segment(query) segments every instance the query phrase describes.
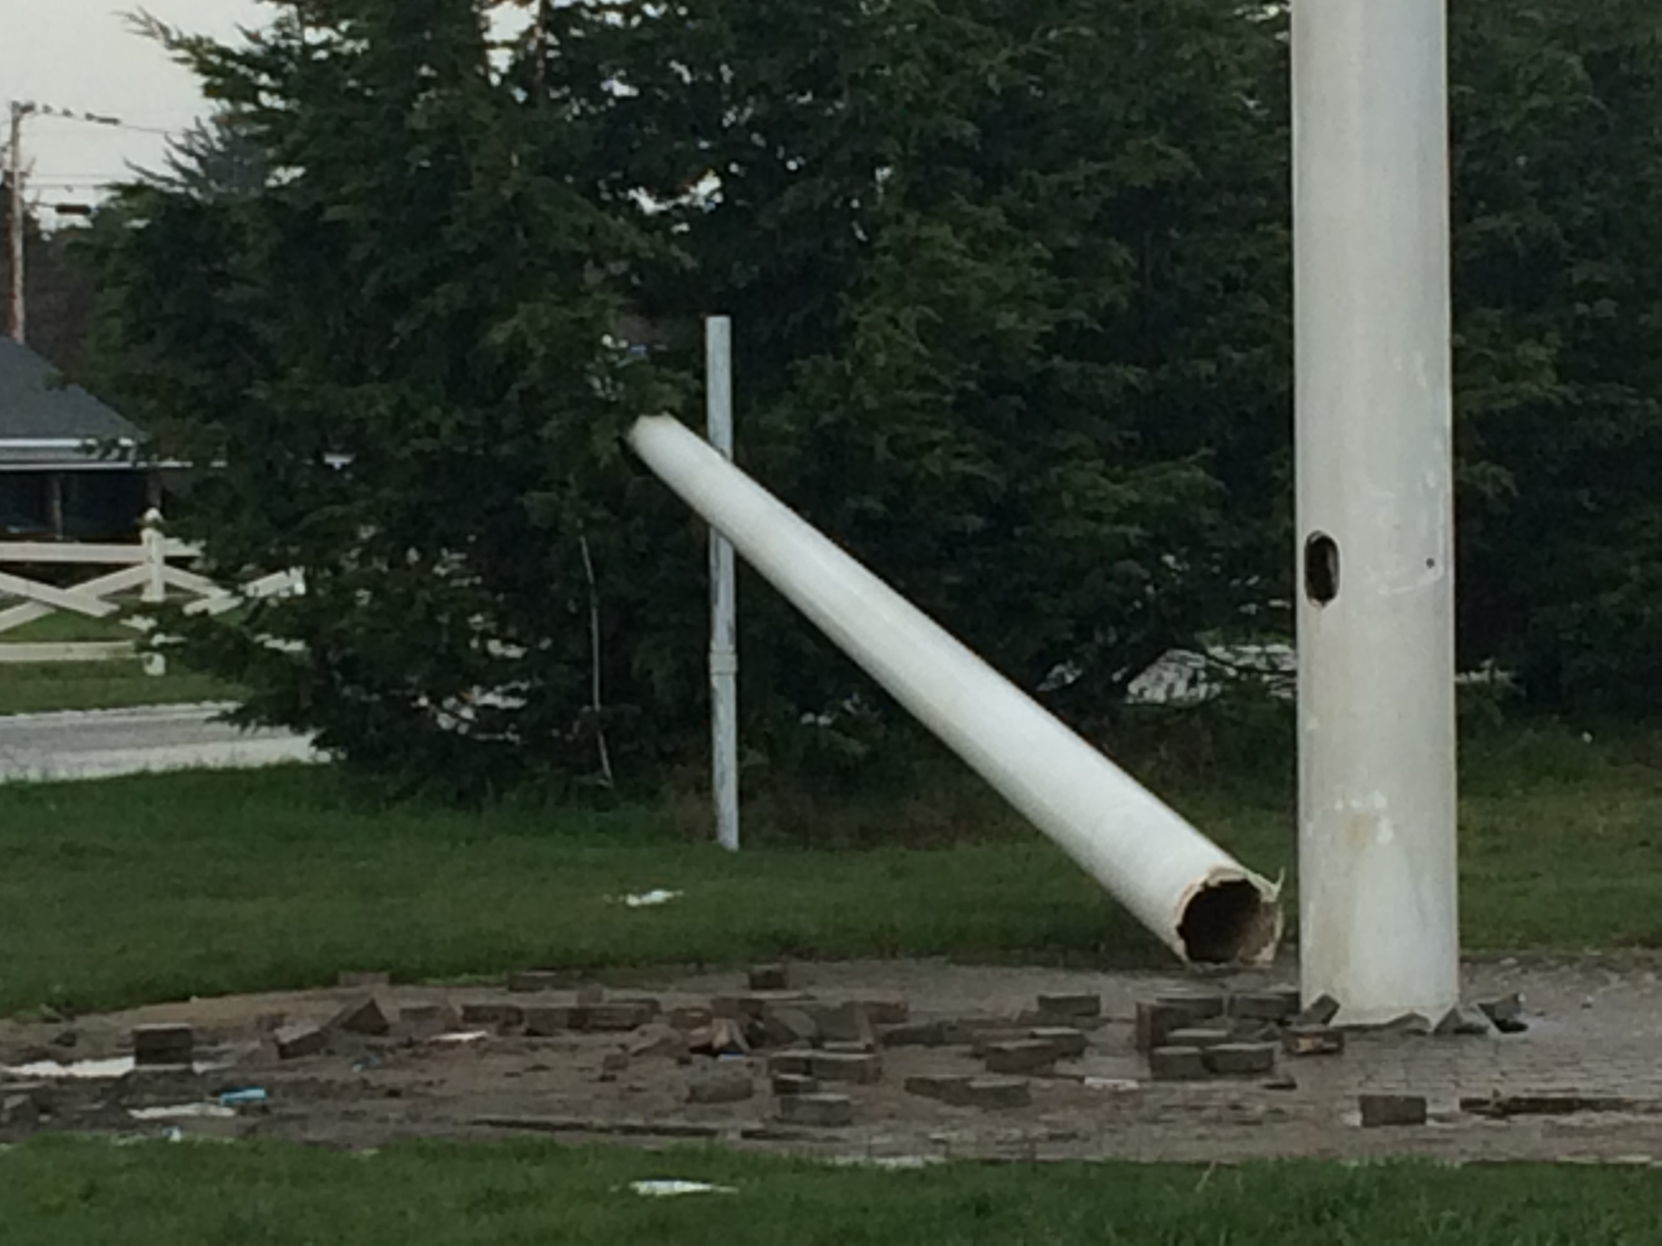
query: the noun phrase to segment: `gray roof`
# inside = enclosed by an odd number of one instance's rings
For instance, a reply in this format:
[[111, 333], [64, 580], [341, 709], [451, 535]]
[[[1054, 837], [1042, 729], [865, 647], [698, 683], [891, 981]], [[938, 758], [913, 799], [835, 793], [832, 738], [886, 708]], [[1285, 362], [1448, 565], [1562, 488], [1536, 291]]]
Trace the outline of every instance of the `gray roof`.
[[9, 338], [0, 338], [0, 448], [8, 441], [139, 439], [144, 435], [135, 425], [78, 386], [58, 384], [55, 370], [46, 359]]

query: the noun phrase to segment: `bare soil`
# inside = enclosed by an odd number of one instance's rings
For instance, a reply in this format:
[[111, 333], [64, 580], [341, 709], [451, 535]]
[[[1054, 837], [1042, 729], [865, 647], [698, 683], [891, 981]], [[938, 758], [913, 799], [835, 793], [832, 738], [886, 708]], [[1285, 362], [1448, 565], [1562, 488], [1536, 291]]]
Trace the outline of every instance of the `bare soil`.
[[[984, 1072], [967, 1045], [884, 1047], [880, 1083], [824, 1086], [855, 1101], [851, 1127], [818, 1128], [780, 1123], [760, 1049], [738, 1062], [753, 1073], [754, 1096], [729, 1104], [690, 1104], [686, 1089], [714, 1057], [639, 1056], [619, 1061], [632, 1035], [580, 1033], [531, 1038], [509, 1026], [469, 1042], [441, 1041], [397, 1027], [384, 1038], [334, 1033], [326, 1053], [281, 1060], [272, 1036], [276, 1024], [323, 1023], [365, 989], [341, 989], [188, 1000], [112, 1014], [47, 1021], [0, 1021], [0, 1099], [15, 1106], [0, 1141], [42, 1130], [269, 1137], [362, 1149], [412, 1137], [486, 1138], [533, 1130], [572, 1140], [623, 1139], [646, 1145], [699, 1137], [748, 1148], [912, 1162], [964, 1157], [1040, 1159], [1090, 1157], [1219, 1162], [1265, 1157], [1418, 1155], [1455, 1160], [1566, 1160], [1647, 1163], [1662, 1157], [1662, 956], [1638, 955], [1548, 961], [1510, 959], [1465, 967], [1468, 1000], [1523, 993], [1529, 1026], [1525, 1034], [1450, 1038], [1353, 1031], [1343, 1056], [1280, 1057], [1275, 1077], [1155, 1083], [1132, 1041], [1135, 1003], [1168, 989], [1205, 985], [1232, 992], [1287, 983], [1292, 971], [1214, 976], [963, 966], [936, 960], [792, 965], [792, 986], [828, 1003], [875, 997], [904, 999], [911, 1019], [1015, 1023], [1041, 993], [1093, 992], [1102, 996], [1104, 1020], [1088, 1031], [1085, 1053], [1031, 1079], [1030, 1106], [992, 1110], [951, 1106], [904, 1090], [910, 1074]], [[119, 1077], [87, 1080], [19, 1073], [29, 1062], [104, 1059], [130, 1054], [134, 1025], [182, 1021], [196, 1028], [196, 1069], [138, 1069]], [[603, 983], [610, 997], [654, 997], [664, 1011], [748, 991], [743, 973], [663, 973]], [[373, 990], [390, 1010], [418, 1004], [573, 1003], [572, 991], [517, 993], [486, 986], [394, 985]], [[1427, 1096], [1432, 1116], [1424, 1126], [1363, 1129], [1356, 1114], [1358, 1093], [1399, 1091]], [[133, 1110], [212, 1102], [223, 1089], [261, 1086], [269, 1099], [227, 1115], [139, 1120]], [[1500, 1117], [1473, 1108], [1496, 1096], [1512, 1096], [1518, 1113]], [[24, 1094], [45, 1109], [39, 1120], [15, 1107]]]

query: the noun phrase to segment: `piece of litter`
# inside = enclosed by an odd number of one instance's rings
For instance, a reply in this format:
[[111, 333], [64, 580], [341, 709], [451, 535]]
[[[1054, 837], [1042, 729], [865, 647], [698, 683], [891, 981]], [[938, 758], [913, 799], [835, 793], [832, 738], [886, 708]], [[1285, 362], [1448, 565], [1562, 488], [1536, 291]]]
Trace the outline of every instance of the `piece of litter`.
[[650, 1179], [631, 1182], [628, 1188], [636, 1194], [645, 1197], [668, 1197], [692, 1194], [718, 1193], [723, 1194], [736, 1194], [736, 1188], [706, 1183], [671, 1179]]
[[855, 1155], [833, 1156], [827, 1161], [831, 1166], [844, 1167], [867, 1167], [885, 1170], [915, 1170], [933, 1166], [946, 1162], [944, 1157], [931, 1155], [865, 1156]]
[[263, 1103], [269, 1099], [268, 1093], [263, 1087], [243, 1087], [224, 1091], [217, 1097], [220, 1104], [230, 1107]]
[[488, 1031], [476, 1030], [475, 1031], [453, 1032], [437, 1035], [431, 1041], [438, 1043], [459, 1044], [475, 1042], [489, 1037]]
[[681, 896], [683, 892], [661, 889], [655, 889], [644, 893], [624, 895], [621, 902], [628, 908], [654, 907], [665, 904]]
[[128, 1113], [134, 1120], [149, 1121], [202, 1118], [235, 1118], [235, 1110], [220, 1104], [204, 1102], [194, 1102], [185, 1104], [129, 1109]]
[[129, 1056], [106, 1059], [77, 1061], [66, 1065], [55, 1061], [47, 1060], [6, 1068], [6, 1073], [28, 1078], [108, 1079], [119, 1078], [134, 1071], [135, 1059]]
[[1083, 1079], [1082, 1086], [1087, 1089], [1117, 1092], [1126, 1092], [1138, 1090], [1141, 1083], [1133, 1079], [1125, 1079], [1088, 1076]]

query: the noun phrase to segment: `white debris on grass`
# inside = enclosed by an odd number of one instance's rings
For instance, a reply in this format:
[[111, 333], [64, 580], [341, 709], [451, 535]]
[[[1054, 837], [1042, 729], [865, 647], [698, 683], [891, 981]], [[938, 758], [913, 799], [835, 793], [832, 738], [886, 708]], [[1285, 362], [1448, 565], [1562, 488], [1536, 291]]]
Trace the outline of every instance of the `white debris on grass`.
[[129, 1109], [128, 1113], [133, 1119], [141, 1121], [153, 1121], [202, 1118], [215, 1119], [235, 1118], [237, 1114], [235, 1109], [206, 1101], [181, 1104]]
[[643, 1197], [671, 1197], [692, 1194], [737, 1194], [736, 1188], [700, 1182], [672, 1179], [648, 1179], [631, 1182], [628, 1188], [634, 1193]]
[[479, 1030], [444, 1033], [436, 1036], [431, 1041], [438, 1043], [455, 1044], [464, 1044], [476, 1042], [489, 1037], [488, 1031]]
[[681, 891], [655, 889], [644, 893], [624, 895], [619, 901], [629, 908], [656, 907], [667, 903], [684, 895]]

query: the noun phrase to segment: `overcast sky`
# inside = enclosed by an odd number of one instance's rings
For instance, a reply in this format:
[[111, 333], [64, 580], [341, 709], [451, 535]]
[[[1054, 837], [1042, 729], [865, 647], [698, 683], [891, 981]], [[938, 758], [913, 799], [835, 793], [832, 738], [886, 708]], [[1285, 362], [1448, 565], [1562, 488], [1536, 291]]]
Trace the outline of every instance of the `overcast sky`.
[[[178, 131], [207, 110], [192, 75], [172, 62], [156, 45], [129, 31], [122, 13], [142, 7], [170, 25], [232, 41], [239, 27], [261, 25], [275, 9], [254, 0], [0, 0], [0, 100], [34, 101], [54, 107], [117, 117], [131, 126]], [[25, 122], [24, 156], [31, 166], [31, 198], [41, 204], [86, 201], [99, 183], [127, 177], [127, 162], [158, 166], [165, 141], [163, 135], [35, 115]]]

